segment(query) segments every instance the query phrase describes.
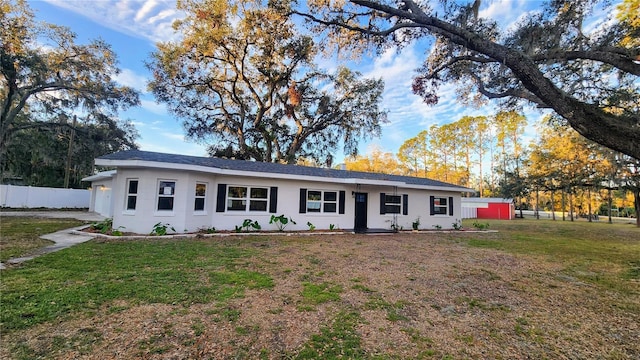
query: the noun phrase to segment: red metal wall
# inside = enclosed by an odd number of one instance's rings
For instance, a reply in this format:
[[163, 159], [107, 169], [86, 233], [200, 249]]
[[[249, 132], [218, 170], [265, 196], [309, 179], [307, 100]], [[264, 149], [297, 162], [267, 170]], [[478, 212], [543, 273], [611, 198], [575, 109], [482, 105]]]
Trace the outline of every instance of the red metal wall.
[[494, 219], [509, 220], [515, 218], [515, 209], [512, 203], [489, 203], [487, 208], [477, 208], [477, 219]]

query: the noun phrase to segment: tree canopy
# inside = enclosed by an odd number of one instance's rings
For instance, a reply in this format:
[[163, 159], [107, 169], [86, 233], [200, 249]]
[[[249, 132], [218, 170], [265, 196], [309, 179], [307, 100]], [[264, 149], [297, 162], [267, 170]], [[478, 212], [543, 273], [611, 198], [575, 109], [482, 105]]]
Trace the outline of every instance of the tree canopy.
[[[79, 118], [78, 124], [88, 125], [93, 124], [94, 128], [104, 128], [103, 134], [118, 135], [121, 144], [126, 147], [134, 146], [135, 132], [129, 123], [122, 124], [116, 116], [119, 110], [139, 104], [138, 92], [130, 88], [118, 85], [112, 78], [119, 73], [116, 57], [109, 45], [100, 40], [95, 40], [86, 45], [76, 44], [75, 39], [76, 35], [67, 28], [34, 21], [34, 15], [24, 1], [0, 0], [0, 25], [3, 30], [0, 34], [0, 156], [3, 174], [8, 170], [4, 161], [8, 147], [17, 146], [23, 137], [18, 136], [19, 132], [43, 129], [54, 130], [75, 128], [72, 119]], [[114, 126], [119, 129], [118, 133], [113, 131]], [[35, 146], [42, 145], [36, 142], [30, 143]]]
[[625, 15], [623, 10], [637, 8], [637, 0], [627, 0], [620, 5], [620, 16], [602, 19], [586, 31], [585, 24], [596, 10], [606, 14], [616, 14], [616, 7], [606, 0], [552, 0], [544, 2], [542, 8], [522, 15], [511, 29], [500, 29], [496, 20], [479, 16], [480, 0], [465, 2], [442, 0], [438, 2], [356, 0], [331, 2], [310, 0], [306, 9], [292, 8], [288, 1], [274, 2], [281, 11], [302, 16], [315, 24], [315, 30], [326, 34], [329, 43], [340, 47], [341, 51], [361, 51], [372, 47], [383, 49], [392, 46], [401, 46], [430, 35], [435, 44], [414, 79], [412, 91], [422, 97], [427, 104], [437, 104], [439, 87], [452, 82], [458, 86], [464, 100], [477, 103], [491, 99], [496, 100], [506, 109], [516, 109], [525, 104], [553, 110], [581, 135], [602, 145], [640, 159], [640, 80], [640, 49], [637, 45], [638, 24], [636, 15]]
[[331, 164], [332, 152], [343, 144], [345, 153], [355, 156], [359, 139], [379, 135], [380, 125], [386, 121], [386, 113], [378, 107], [383, 88], [382, 80], [363, 79], [360, 74], [341, 67], [332, 72], [321, 71], [313, 62], [317, 47], [309, 36], [300, 35], [289, 18], [255, 1], [207, 1], [186, 0], [178, 2], [178, 7], [188, 15], [173, 26], [182, 36], [179, 41], [160, 43], [148, 66], [154, 76], [149, 86], [158, 100], [167, 104], [171, 112], [182, 120], [188, 137], [209, 144], [211, 155], [223, 156], [269, 162], [276, 161], [294, 163], [301, 157], [321, 163]]
[[135, 142], [138, 133], [131, 122], [115, 121], [110, 118], [106, 117], [96, 121], [85, 122], [81, 120], [63, 127], [29, 128], [14, 133], [4, 156], [2, 172], [7, 183], [34, 186], [83, 188], [81, 179], [93, 173], [94, 167], [94, 158], [121, 150], [138, 147]]

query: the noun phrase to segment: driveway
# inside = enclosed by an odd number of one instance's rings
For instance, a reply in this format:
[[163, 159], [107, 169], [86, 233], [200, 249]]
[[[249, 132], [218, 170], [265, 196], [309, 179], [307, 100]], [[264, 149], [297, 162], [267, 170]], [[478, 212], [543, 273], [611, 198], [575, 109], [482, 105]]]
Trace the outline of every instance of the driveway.
[[[42, 235], [41, 238], [55, 242], [53, 244], [39, 249], [34, 253], [28, 256], [10, 259], [5, 263], [13, 265], [21, 263], [32, 259], [38, 256], [67, 248], [80, 243], [88, 241], [96, 237], [87, 233], [87, 235], [74, 233], [74, 231], [85, 227], [83, 226], [69, 229], [61, 230], [54, 233]], [[73, 218], [85, 221], [100, 221], [106, 218], [96, 213], [79, 211], [10, 211], [4, 212], [0, 212], [0, 217], [11, 216], [39, 217], [48, 218]], [[5, 264], [0, 262], [0, 270], [6, 269]]]
[[74, 218], [79, 220], [88, 221], [100, 221], [105, 219], [105, 217], [99, 214], [93, 212], [81, 211], [48, 211], [45, 210], [41, 211], [0, 211], [0, 217], [11, 216], [39, 217], [48, 218]]

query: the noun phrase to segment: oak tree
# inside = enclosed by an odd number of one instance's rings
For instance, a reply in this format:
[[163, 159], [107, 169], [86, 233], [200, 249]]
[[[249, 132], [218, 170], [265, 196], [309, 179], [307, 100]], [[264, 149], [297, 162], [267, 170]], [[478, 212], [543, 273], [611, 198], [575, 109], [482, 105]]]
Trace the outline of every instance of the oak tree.
[[[75, 114], [85, 124], [91, 123], [97, 126], [121, 126], [117, 117], [118, 110], [139, 104], [138, 92], [130, 88], [118, 85], [112, 78], [119, 73], [116, 56], [107, 43], [97, 39], [85, 45], [76, 43], [76, 35], [67, 28], [34, 21], [34, 15], [25, 1], [0, 0], [0, 88], [0, 154], [3, 175], [8, 169], [4, 163], [6, 152], [12, 146], [20, 146], [18, 137], [19, 132], [35, 129], [56, 131], [61, 128], [74, 129], [71, 120]], [[128, 124], [123, 124], [121, 129], [127, 133]]]
[[132, 123], [106, 117], [90, 121], [78, 120], [69, 122], [73, 126], [36, 128], [29, 128], [14, 133], [4, 156], [2, 171], [7, 182], [24, 185], [53, 187], [80, 188], [87, 185], [82, 183], [81, 179], [93, 173], [94, 167], [94, 159], [100, 156], [122, 150], [137, 148], [135, 141], [138, 134]]
[[[395, 1], [379, 1], [359, 0], [327, 2], [310, 0], [305, 8], [292, 8], [289, 1], [274, 1], [282, 12], [300, 15], [314, 23], [318, 32], [326, 32], [330, 40], [344, 51], [404, 45], [430, 36], [434, 45], [414, 79], [412, 90], [430, 104], [438, 103], [438, 88], [447, 83], [456, 84], [466, 99], [476, 101], [493, 99], [509, 110], [527, 104], [552, 110], [583, 136], [608, 147], [640, 159], [640, 80], [640, 49], [635, 41], [638, 30], [637, 14], [607, 19], [588, 31], [585, 24], [596, 10], [615, 15], [615, 6], [606, 0], [553, 0], [544, 2], [539, 10], [523, 14], [513, 27], [501, 30], [496, 20], [479, 16], [480, 0], [426, 2], [409, 0]], [[636, 0], [625, 0], [620, 10], [638, 8]]]
[[346, 68], [339, 68], [332, 72], [321, 71], [314, 63], [317, 48], [311, 37], [300, 35], [291, 19], [265, 6], [259, 1], [186, 0], [178, 2], [178, 8], [186, 13], [186, 17], [173, 25], [181, 35], [181, 40], [160, 43], [148, 65], [154, 77], [149, 86], [158, 100], [167, 104], [171, 112], [182, 120], [188, 137], [209, 144], [211, 155], [231, 157], [261, 161], [294, 163], [300, 157], [322, 163], [331, 164], [333, 151], [342, 145], [346, 154], [356, 155], [359, 139], [380, 135], [380, 125], [386, 121], [386, 113], [378, 107], [384, 86], [382, 80], [366, 79]]

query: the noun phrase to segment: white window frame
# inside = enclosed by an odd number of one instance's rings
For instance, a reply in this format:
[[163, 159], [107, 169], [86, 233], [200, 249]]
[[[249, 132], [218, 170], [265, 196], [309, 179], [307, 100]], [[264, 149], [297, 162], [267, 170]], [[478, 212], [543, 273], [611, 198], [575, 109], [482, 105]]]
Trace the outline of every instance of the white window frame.
[[[402, 215], [403, 203], [403, 196], [401, 195], [389, 194], [385, 194], [385, 214], [392, 215]], [[389, 201], [393, 198], [398, 198], [400, 202], [395, 202]], [[389, 211], [390, 206], [391, 207], [396, 208], [397, 206], [397, 212], [395, 211]]]
[[[173, 213], [175, 206], [175, 194], [177, 185], [177, 181], [172, 179], [158, 179], [156, 189], [156, 205], [155, 209], [157, 213]], [[168, 198], [172, 199], [171, 204], [171, 209], [160, 209], [160, 202], [161, 198]], [[174, 186], [166, 186], [172, 183]]]
[[[207, 191], [209, 187], [207, 182], [197, 182], [195, 183], [194, 192], [194, 208], [193, 206], [194, 213], [199, 214], [205, 214], [207, 213], [206, 209], [207, 203]], [[203, 187], [204, 185], [204, 194], [202, 195], [198, 195], [198, 187], [202, 185]], [[202, 209], [196, 209], [197, 205], [198, 199], [202, 199]]]
[[[138, 206], [138, 199], [140, 182], [138, 178], [126, 178], [126, 186], [125, 191], [126, 189], [124, 208], [124, 213], [134, 214]], [[135, 205], [133, 208], [129, 208], [129, 198], [135, 198]], [[130, 192], [131, 184], [134, 180], [136, 183], [136, 192]]]
[[[306, 210], [307, 214], [338, 214], [339, 198], [339, 191], [335, 190], [327, 190], [311, 189], [307, 189]], [[336, 198], [333, 200], [326, 200], [326, 193], [333, 193]], [[334, 207], [334, 211], [326, 211], [326, 206], [332, 204]], [[314, 198], [310, 199], [311, 195], [315, 195], [319, 192], [319, 199]], [[312, 205], [310, 208], [310, 203]]]
[[[434, 196], [433, 201], [434, 216], [441, 216], [448, 215], [449, 210], [448, 197], [442, 197]], [[445, 211], [440, 213], [438, 209], [442, 209], [440, 211], [444, 210]], [[442, 204], [442, 200], [444, 200], [444, 205]]]
[[[226, 206], [225, 211], [232, 213], [245, 213], [249, 212], [254, 213], [266, 213], [269, 211], [270, 189], [268, 186], [259, 186], [237, 185], [230, 185], [227, 187], [226, 202]], [[231, 197], [231, 188], [244, 188], [245, 196], [243, 197]], [[233, 201], [241, 201], [244, 209], [234, 209], [230, 206]], [[265, 190], [265, 197], [253, 197], [253, 190], [259, 190]], [[251, 208], [254, 203], [264, 203], [264, 210], [252, 210]]]

